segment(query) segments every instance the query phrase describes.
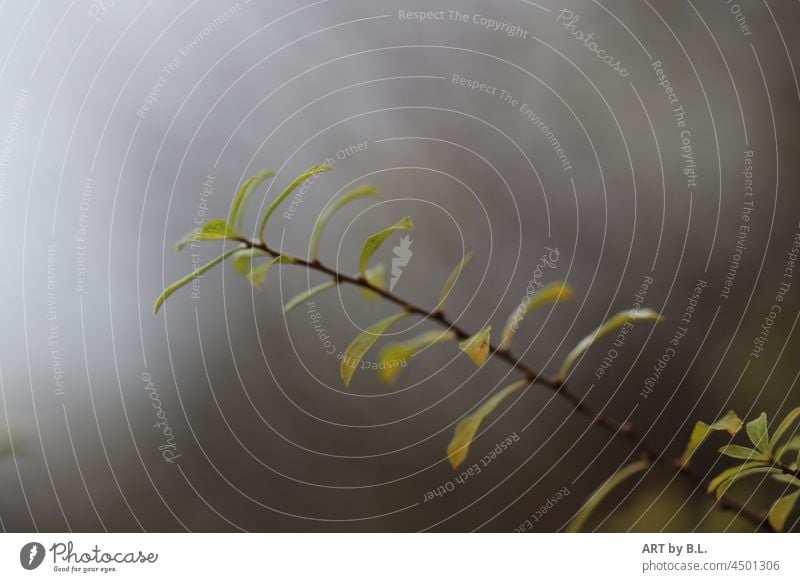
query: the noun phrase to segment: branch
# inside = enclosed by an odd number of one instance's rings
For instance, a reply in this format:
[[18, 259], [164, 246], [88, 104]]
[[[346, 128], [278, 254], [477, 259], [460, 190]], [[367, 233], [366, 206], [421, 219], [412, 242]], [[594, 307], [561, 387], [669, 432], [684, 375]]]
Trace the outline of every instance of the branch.
[[777, 461], [779, 460], [775, 460], [772, 462], [772, 466], [780, 470], [783, 474], [791, 476], [800, 479], [800, 468], [796, 469], [796, 470], [786, 466]]
[[[706, 490], [709, 482], [685, 466], [680, 459], [671, 457], [664, 451], [652, 446], [640, 436], [636, 426], [630, 422], [621, 423], [590, 404], [569, 389], [566, 383], [555, 377], [546, 375], [534, 369], [513, 355], [510, 350], [491, 343], [490, 353], [502, 360], [521, 373], [532, 384], [542, 385], [565, 399], [573, 409], [587, 417], [592, 423], [628, 440], [642, 456], [649, 461], [661, 464], [680, 473], [694, 486], [692, 493]], [[291, 256], [293, 263], [330, 276], [337, 284], [348, 283], [368, 290], [403, 308], [407, 312], [435, 321], [455, 333], [460, 340], [468, 339], [471, 334], [447, 318], [443, 310], [439, 309], [431, 311], [416, 305], [383, 288], [373, 285], [360, 275], [351, 276], [324, 265], [317, 259], [310, 260]], [[721, 510], [733, 512], [749, 521], [760, 530], [773, 531], [767, 522], [766, 514], [755, 512], [724, 494], [716, 503]], [[239, 237], [235, 239], [249, 248], [259, 249], [274, 257], [285, 255], [268, 247], [265, 242]]]

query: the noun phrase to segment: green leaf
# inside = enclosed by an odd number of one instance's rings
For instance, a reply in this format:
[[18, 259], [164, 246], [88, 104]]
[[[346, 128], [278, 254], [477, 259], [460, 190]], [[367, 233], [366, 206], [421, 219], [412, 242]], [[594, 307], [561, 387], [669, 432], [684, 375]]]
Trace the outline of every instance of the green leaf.
[[727, 469], [722, 472], [709, 482], [707, 489], [707, 493], [713, 493], [722, 483], [735, 476], [739, 473], [753, 468], [766, 466], [763, 462], [750, 462]]
[[701, 421], [697, 422], [692, 432], [686, 449], [681, 459], [683, 468], [688, 465], [694, 453], [699, 447], [713, 431], [727, 431], [731, 436], [735, 436], [742, 427], [743, 423], [732, 409], [722, 418], [711, 425], [709, 425]]
[[360, 259], [360, 270], [362, 275], [366, 276], [367, 265], [370, 259], [387, 238], [389, 238], [394, 232], [401, 231], [411, 231], [415, 228], [410, 217], [406, 216], [395, 224], [369, 237], [364, 243]]
[[623, 325], [637, 321], [646, 320], [653, 320], [657, 322], [663, 321], [664, 318], [652, 309], [646, 308], [638, 310], [630, 310], [619, 312], [589, 335], [582, 339], [566, 358], [563, 363], [559, 375], [562, 380], [566, 379], [570, 371], [577, 360], [585, 351], [599, 339], [610, 332]]
[[643, 471], [649, 467], [649, 461], [641, 460], [630, 464], [623, 468], [613, 475], [589, 496], [581, 509], [568, 528], [568, 532], [575, 533], [580, 532], [590, 516], [605, 498], [612, 491], [625, 480], [639, 472]]
[[259, 237], [263, 242], [265, 233], [266, 226], [270, 218], [284, 200], [299, 186], [308, 179], [318, 174], [329, 171], [333, 168], [326, 165], [319, 165], [311, 168], [296, 178], [275, 200], [270, 206], [262, 220], [259, 233]]
[[564, 301], [571, 301], [574, 297], [574, 292], [571, 286], [562, 282], [555, 282], [544, 287], [532, 295], [527, 295], [523, 301], [511, 315], [508, 319], [502, 333], [502, 338], [500, 346], [501, 349], [509, 349], [513, 337], [524, 318], [536, 309], [544, 305]]
[[403, 311], [386, 318], [373, 325], [354, 339], [345, 352], [341, 363], [340, 372], [341, 377], [347, 387], [349, 386], [352, 378], [366, 353], [388, 329], [388, 328], [401, 319], [409, 315], [407, 311]]
[[797, 407], [788, 413], [784, 418], [772, 436], [769, 445], [770, 450], [773, 450], [783, 436], [800, 417], [800, 407]]
[[449, 461], [454, 469], [458, 468], [468, 455], [469, 447], [482, 421], [504, 401], [511, 394], [529, 385], [528, 380], [521, 380], [505, 387], [489, 399], [475, 412], [461, 420], [456, 426], [454, 436], [447, 448]]
[[443, 309], [445, 303], [462, 272], [471, 261], [474, 253], [468, 252], [450, 273], [445, 282], [440, 292], [439, 301], [437, 305], [437, 309]]
[[775, 531], [783, 531], [787, 520], [797, 502], [800, 497], [800, 490], [776, 500], [769, 511], [768, 521]]
[[260, 289], [264, 284], [268, 273], [272, 266], [279, 264], [291, 264], [295, 261], [293, 258], [285, 255], [280, 255], [267, 262], [252, 268], [247, 275], [247, 279], [254, 286]]
[[346, 205], [361, 198], [376, 196], [381, 196], [376, 187], [369, 185], [364, 185], [345, 194], [325, 209], [318, 219], [311, 236], [310, 245], [310, 255], [313, 260], [318, 259], [318, 249], [320, 240], [325, 227], [333, 215]]
[[[387, 272], [387, 266], [383, 263], [379, 263], [367, 269], [364, 278], [371, 286], [381, 289], [385, 289], [385, 284]], [[377, 293], [369, 289], [363, 287], [359, 287], [360, 292], [364, 298], [372, 302], [380, 296]]]
[[800, 488], [800, 478], [792, 475], [786, 474], [777, 474], [772, 476], [774, 480], [783, 483], [795, 486]]
[[471, 360], [478, 366], [482, 366], [487, 359], [490, 351], [490, 342], [491, 326], [487, 326], [479, 332], [471, 337], [459, 343], [459, 348], [468, 355]]
[[733, 476], [720, 484], [719, 485], [716, 490], [716, 498], [719, 499], [723, 496], [731, 486], [740, 480], [746, 477], [757, 474], [780, 472], [779, 470], [769, 466], [767, 467], [757, 467], [744, 470], [737, 473]]
[[234, 269], [240, 274], [246, 277], [254, 267], [254, 262], [255, 258], [260, 257], [269, 256], [268, 253], [259, 248], [246, 248], [234, 254], [232, 261]]
[[223, 240], [240, 238], [238, 234], [228, 222], [218, 219], [214, 219], [188, 234], [175, 245], [177, 250], [181, 250], [187, 245], [195, 241]]
[[400, 373], [401, 367], [398, 363], [406, 361], [422, 350], [437, 344], [455, 340], [457, 336], [454, 331], [432, 331], [424, 333], [406, 342], [390, 344], [384, 347], [379, 356], [378, 372], [379, 378], [384, 384], [392, 384]]
[[729, 457], [754, 461], [769, 461], [770, 459], [769, 455], [760, 452], [753, 449], [737, 445], [727, 445], [719, 448], [720, 453]]
[[225, 252], [221, 255], [213, 260], [185, 277], [166, 288], [163, 293], [159, 296], [154, 305], [154, 313], [158, 313], [161, 306], [173, 293], [209, 270], [233, 254], [242, 249], [234, 248]]
[[800, 435], [794, 437], [779, 447], [774, 454], [774, 458], [779, 461], [781, 461], [782, 457], [787, 453], [796, 451], [800, 452]]
[[320, 293], [336, 286], [336, 280], [332, 280], [309, 289], [293, 297], [290, 301], [286, 303], [283, 309], [283, 313], [288, 313], [295, 308]]
[[749, 437], [754, 446], [760, 451], [764, 453], [770, 453], [769, 442], [770, 442], [767, 427], [767, 418], [766, 413], [762, 413], [758, 418], [746, 424], [746, 430]]
[[257, 188], [266, 180], [275, 175], [274, 170], [266, 169], [257, 175], [248, 178], [240, 188], [233, 202], [228, 223], [237, 228], [241, 228], [244, 215], [244, 211], [250, 198]]

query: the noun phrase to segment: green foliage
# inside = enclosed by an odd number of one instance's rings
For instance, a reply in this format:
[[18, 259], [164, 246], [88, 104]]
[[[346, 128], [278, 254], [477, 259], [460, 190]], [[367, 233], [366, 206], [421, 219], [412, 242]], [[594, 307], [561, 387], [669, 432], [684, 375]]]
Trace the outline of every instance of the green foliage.
[[270, 255], [265, 251], [258, 248], [246, 248], [234, 253], [232, 260], [232, 264], [235, 270], [244, 277], [247, 277], [254, 265], [254, 260], [258, 257], [265, 257]]
[[277, 264], [293, 264], [294, 258], [283, 255], [279, 255], [270, 259], [265, 263], [258, 265], [255, 264], [255, 258], [270, 257], [269, 253], [259, 248], [246, 248], [235, 253], [232, 263], [236, 271], [245, 277], [255, 287], [261, 289], [265, 282], [267, 274], [271, 267]]
[[[312, 167], [292, 181], [270, 205], [262, 220], [258, 240], [250, 240], [237, 232], [242, 226], [249, 200], [261, 184], [275, 175], [272, 170], [266, 170], [246, 180], [235, 195], [228, 219], [211, 220], [179, 241], [178, 250], [195, 241], [235, 241], [240, 243], [165, 289], [155, 302], [154, 313], [176, 291], [230, 257], [235, 270], [257, 287], [262, 287], [271, 268], [276, 265], [297, 264], [326, 274], [331, 279], [301, 292], [284, 304], [285, 314], [318, 294], [335, 287], [341, 282], [356, 283], [364, 298], [375, 299], [381, 296], [402, 306], [403, 310], [376, 323], [355, 338], [343, 354], [340, 370], [342, 380], [348, 387], [367, 353], [392, 325], [413, 313], [427, 316], [437, 322], [459, 329], [444, 316], [444, 306], [458, 279], [471, 260], [473, 254], [467, 253], [449, 275], [442, 288], [435, 308], [429, 312], [385, 292], [387, 269], [383, 262], [370, 267], [369, 262], [384, 242], [395, 232], [415, 229], [411, 218], [407, 217], [368, 238], [362, 248], [359, 263], [360, 278], [349, 277], [318, 262], [319, 245], [326, 226], [335, 213], [354, 201], [378, 195], [376, 187], [366, 185], [352, 190], [330, 204], [316, 222], [310, 240], [310, 261], [272, 251], [264, 242], [265, 230], [270, 218], [285, 199], [307, 180], [332, 168], [322, 165]], [[746, 461], [724, 470], [708, 483], [708, 492], [721, 497], [734, 485], [750, 476], [765, 475], [784, 486], [783, 494], [773, 502], [769, 512], [769, 524], [778, 531], [785, 527], [800, 497], [800, 435], [796, 435], [800, 412], [800, 406], [787, 414], [770, 435], [768, 418], [765, 412], [745, 424], [732, 410], [712, 424], [696, 422], [680, 462], [684, 470], [700, 446], [715, 432], [726, 431], [732, 439], [745, 427], [751, 446], [729, 443], [718, 450], [723, 456]], [[600, 339], [618, 328], [645, 320], [658, 322], [664, 319], [651, 308], [621, 311], [582, 339], [566, 357], [555, 380], [537, 373], [535, 382], [546, 384], [557, 391], [566, 390], [565, 382], [579, 358]], [[424, 349], [466, 336], [465, 332], [448, 330], [427, 332], [406, 341], [387, 344], [380, 353], [378, 365], [373, 365], [383, 383], [392, 384], [407, 361]], [[448, 458], [453, 468], [459, 467], [467, 457], [469, 449], [484, 419], [512, 394], [529, 386], [532, 382], [527, 378], [507, 385], [458, 423], [447, 449]], [[524, 370], [523, 362], [514, 360], [508, 351], [519, 324], [531, 313], [542, 306], [572, 299], [575, 291], [565, 283], [556, 281], [524, 301], [505, 323], [499, 348], [504, 359]], [[569, 527], [572, 532], [580, 530], [594, 511], [614, 488], [633, 475], [649, 467], [649, 460], [629, 464], [613, 475], [590, 496]], [[481, 331], [459, 343], [458, 347], [479, 367], [486, 362], [491, 352], [491, 325], [486, 325]]]
[[370, 259], [382, 244], [394, 233], [398, 231], [412, 231], [415, 227], [410, 217], [406, 216], [395, 224], [369, 237], [365, 242], [362, 249], [359, 266], [362, 275], [366, 278], [367, 272], [367, 266]]
[[[754, 448], [735, 444], [729, 444], [720, 448], [718, 452], [727, 457], [748, 461], [724, 470], [712, 479], [708, 486], [708, 493], [715, 493], [718, 499], [726, 494], [729, 488], [747, 477], [766, 474], [779, 483], [799, 489], [781, 497], [774, 502], [769, 511], [768, 522], [772, 528], [779, 531], [783, 529], [800, 496], [800, 474], [798, 470], [797, 452], [800, 448], [800, 438], [792, 435], [783, 443], [782, 439], [800, 418], [800, 408], [795, 408], [780, 422], [772, 437], [769, 436], [767, 414], [763, 413], [745, 425], [747, 435]], [[733, 436], [737, 434], [743, 424], [732, 410], [724, 418], [713, 425], [698, 439], [698, 427], [704, 424], [699, 422], [692, 434], [687, 452], [691, 454], [702, 442], [709, 430], [726, 430]]]
[[779, 474], [780, 470], [773, 467], [765, 466], [760, 467], [755, 467], [741, 470], [719, 484], [716, 490], [716, 495], [717, 499], [721, 498], [733, 484], [746, 477], [753, 475], [767, 473], [775, 473]]
[[196, 241], [229, 240], [229, 239], [238, 240], [239, 236], [230, 224], [223, 220], [215, 219], [208, 222], [198, 229], [188, 234], [176, 244], [176, 249], [180, 251], [189, 244]]
[[488, 358], [490, 351], [490, 344], [491, 326], [485, 326], [481, 331], [469, 338], [459, 343], [459, 349], [466, 353], [468, 357], [472, 360], [475, 365], [482, 366]]
[[724, 455], [732, 458], [748, 460], [769, 460], [769, 455], [760, 453], [760, 452], [750, 448], [738, 445], [727, 445], [720, 448], [719, 452]]
[[397, 362], [406, 361], [421, 351], [436, 344], [453, 341], [458, 337], [451, 331], [431, 331], [422, 334], [408, 341], [386, 345], [380, 353], [379, 360], [379, 378], [385, 384], [393, 384], [401, 369]]
[[493, 411], [509, 396], [515, 392], [529, 385], [528, 380], [521, 380], [507, 386], [489, 399], [475, 412], [461, 420], [456, 426], [455, 433], [447, 449], [449, 461], [454, 469], [461, 465], [467, 456], [469, 447], [483, 420]]
[[163, 292], [157, 299], [154, 305], [154, 314], [157, 314], [162, 304], [175, 292], [226, 259], [240, 249], [235, 248], [227, 251], [210, 262], [166, 288]]
[[[787, 415], [781, 422], [775, 431], [769, 443], [770, 450], [774, 450], [778, 442], [791, 427], [795, 423], [800, 419], [800, 407], [797, 407], [790, 411]], [[800, 437], [794, 437], [794, 439], [796, 450], [800, 449]], [[791, 442], [790, 440], [787, 445]]]
[[[387, 268], [385, 263], [379, 263], [367, 269], [363, 276], [367, 283], [375, 288], [381, 289], [385, 289], [385, 285], [387, 273]], [[369, 301], [373, 301], [379, 298], [381, 296], [373, 290], [361, 287], [359, 290], [362, 296]]]
[[[166, 288], [154, 303], [154, 313], [158, 312], [163, 302], [176, 291], [229, 257], [234, 256], [233, 265], [237, 272], [243, 275], [255, 286], [259, 288], [264, 284], [268, 270], [276, 264], [292, 264], [296, 259], [280, 254], [272, 254], [259, 247], [253, 241], [248, 241], [238, 233], [232, 225], [239, 227], [242, 223], [248, 200], [259, 186], [266, 180], [274, 175], [273, 170], [265, 170], [255, 176], [251, 177], [242, 184], [234, 199], [228, 220], [216, 219], [211, 220], [198, 229], [194, 230], [176, 244], [178, 250], [195, 241], [234, 240], [246, 243], [246, 245], [228, 250], [217, 258]], [[311, 168], [296, 178], [276, 199], [270, 206], [262, 222], [260, 236], [263, 240], [265, 227], [270, 217], [285, 198], [307, 179], [320, 173], [329, 171], [332, 167], [322, 165]], [[271, 256], [275, 257], [262, 265], [254, 265], [254, 258]]]
[[318, 259], [318, 249], [320, 240], [325, 227], [333, 215], [346, 205], [362, 198], [380, 196], [380, 192], [374, 186], [368, 185], [364, 185], [345, 194], [325, 209], [318, 219], [311, 236], [310, 243], [310, 255], [313, 261]]
[[228, 222], [236, 228], [241, 228], [243, 222], [244, 212], [251, 196], [262, 183], [276, 174], [273, 170], [267, 169], [255, 176], [250, 177], [241, 187], [236, 196], [232, 205], [230, 216]]
[[713, 431], [727, 431], [731, 436], [735, 436], [742, 427], [743, 423], [732, 409], [722, 418], [714, 423], [709, 425], [701, 421], [697, 422], [690, 437], [687, 447], [681, 459], [682, 466], [687, 466], [696, 450], [708, 437]]
[[264, 263], [253, 267], [247, 275], [247, 278], [254, 287], [261, 289], [265, 282], [267, 274], [271, 267], [278, 264], [291, 264], [294, 262], [294, 258], [284, 255], [280, 255]]
[[574, 297], [574, 290], [568, 284], [561, 282], [555, 282], [544, 287], [532, 296], [527, 296], [515, 311], [511, 315], [508, 319], [502, 333], [500, 349], [509, 349], [511, 344], [512, 339], [523, 319], [538, 308], [548, 304], [566, 301], [571, 301]]
[[468, 252], [450, 273], [445, 282], [441, 290], [437, 306], [437, 310], [443, 309], [446, 301], [462, 272], [466, 268], [473, 258], [473, 253]]
[[796, 486], [800, 488], [800, 476], [797, 476], [797, 466], [790, 468], [796, 472], [793, 474], [789, 474], [773, 475], [772, 478], [777, 481], [782, 483]]
[[797, 457], [794, 463], [800, 464], [800, 436], [795, 436], [778, 447], [776, 442], [774, 445], [775, 451], [775, 458], [780, 459], [784, 458], [789, 453], [797, 452]]
[[770, 442], [767, 426], [767, 418], [766, 413], [762, 413], [757, 419], [747, 423], [746, 427], [746, 431], [756, 449], [764, 453], [768, 453], [771, 451]]
[[355, 372], [358, 368], [363, 358], [366, 353], [388, 329], [392, 325], [401, 319], [409, 315], [407, 311], [402, 311], [386, 318], [376, 323], [356, 337], [346, 350], [341, 363], [340, 374], [346, 386], [349, 386]]
[[607, 496], [619, 485], [624, 481], [637, 473], [643, 471], [649, 467], [650, 463], [644, 460], [640, 460], [630, 464], [619, 470], [592, 493], [587, 499], [582, 507], [569, 526], [568, 531], [572, 533], [580, 532], [587, 521], [594, 511]]
[[782, 531], [788, 518], [800, 497], [800, 490], [780, 498], [774, 502], [769, 511], [768, 520], [771, 526], [777, 531]]
[[723, 471], [710, 481], [707, 488], [707, 493], [713, 493], [726, 481], [750, 469], [765, 466], [763, 462], [749, 462], [729, 468]]
[[259, 232], [259, 239], [264, 242], [265, 234], [265, 229], [270, 218], [285, 199], [298, 187], [308, 179], [321, 173], [332, 170], [331, 166], [323, 165], [319, 165], [311, 168], [296, 178], [273, 202], [269, 207], [263, 218]]
[[599, 327], [593, 332], [581, 340], [565, 359], [559, 372], [559, 376], [562, 380], [566, 380], [570, 371], [579, 357], [587, 350], [598, 340], [607, 334], [623, 325], [643, 320], [652, 320], [658, 322], [663, 321], [663, 317], [651, 309], [648, 308], [644, 309], [623, 311], [618, 313]]
[[303, 303], [320, 293], [331, 288], [336, 287], [336, 282], [332, 280], [316, 286], [298, 294], [285, 304], [283, 310], [284, 313], [288, 313]]

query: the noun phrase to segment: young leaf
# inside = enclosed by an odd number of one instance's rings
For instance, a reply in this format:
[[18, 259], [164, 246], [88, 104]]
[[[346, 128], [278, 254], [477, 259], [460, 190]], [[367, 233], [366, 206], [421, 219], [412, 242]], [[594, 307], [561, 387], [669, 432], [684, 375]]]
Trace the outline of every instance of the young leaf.
[[769, 511], [768, 521], [775, 531], [779, 531], [783, 530], [787, 520], [797, 502], [800, 497], [800, 490], [776, 500]]
[[336, 286], [336, 280], [332, 280], [309, 289], [293, 297], [290, 301], [286, 303], [283, 309], [283, 313], [288, 313], [292, 310], [321, 292]]
[[743, 423], [732, 409], [725, 416], [714, 423], [709, 425], [701, 421], [697, 422], [692, 432], [686, 449], [681, 459], [682, 466], [686, 467], [689, 463], [694, 453], [699, 447], [713, 431], [727, 431], [731, 436], [735, 436], [742, 427]]
[[229, 223], [237, 228], [241, 228], [244, 216], [244, 212], [251, 196], [263, 182], [275, 175], [274, 169], [267, 169], [254, 176], [248, 178], [240, 188], [233, 202], [229, 219]]
[[767, 466], [762, 462], [750, 462], [727, 469], [722, 472], [709, 482], [707, 489], [707, 493], [712, 493], [723, 483], [729, 479], [746, 470], [753, 468]]
[[576, 533], [581, 530], [591, 515], [609, 493], [624, 481], [630, 477], [648, 468], [649, 462], [644, 460], [640, 460], [630, 464], [623, 468], [613, 475], [589, 496], [583, 506], [570, 525], [567, 531], [571, 533]]
[[456, 333], [449, 331], [433, 331], [424, 333], [406, 342], [391, 344], [384, 347], [379, 356], [379, 379], [385, 384], [392, 384], [400, 373], [401, 367], [397, 364], [411, 358], [420, 351], [436, 344], [453, 341], [457, 338]]
[[502, 333], [502, 339], [500, 345], [501, 350], [510, 348], [511, 341], [520, 324], [526, 316], [536, 309], [544, 305], [564, 301], [571, 301], [574, 297], [574, 292], [571, 286], [562, 282], [556, 282], [546, 286], [532, 295], [528, 295], [511, 315], [508, 319]]
[[731, 486], [743, 478], [756, 474], [781, 472], [776, 468], [767, 466], [768, 467], [756, 467], [742, 470], [720, 484], [719, 485], [716, 490], [716, 498], [719, 499], [723, 496]]
[[247, 279], [254, 286], [260, 289], [262, 288], [265, 282], [267, 274], [273, 265], [280, 264], [292, 264], [294, 259], [285, 255], [280, 255], [267, 262], [252, 268], [247, 275]]
[[491, 326], [488, 326], [476, 334], [460, 343], [459, 348], [468, 355], [471, 360], [478, 366], [482, 366], [488, 358], [490, 347], [490, 340]]
[[445, 303], [462, 272], [471, 261], [474, 253], [468, 252], [450, 273], [445, 282], [440, 292], [439, 301], [437, 305], [437, 309], [443, 309]]
[[366, 353], [388, 329], [392, 325], [404, 317], [409, 315], [407, 311], [403, 311], [386, 318], [373, 325], [354, 339], [345, 351], [340, 368], [340, 375], [346, 386], [349, 386], [352, 378]]
[[311, 168], [296, 178], [273, 202], [268, 209], [262, 220], [259, 232], [259, 237], [263, 242], [265, 233], [266, 226], [270, 218], [284, 200], [299, 186], [308, 179], [318, 174], [329, 171], [333, 168], [326, 165], [319, 165]]
[[483, 420], [493, 411], [511, 394], [529, 385], [528, 380], [521, 380], [505, 387], [487, 401], [475, 412], [463, 419], [457, 424], [453, 438], [447, 448], [449, 461], [455, 470], [467, 458], [469, 447]]
[[800, 407], [797, 407], [787, 414], [773, 434], [769, 443], [770, 450], [773, 450], [786, 431], [800, 418]]
[[629, 323], [642, 320], [651, 320], [659, 322], [665, 319], [652, 309], [646, 308], [644, 309], [623, 311], [618, 313], [599, 327], [593, 332], [580, 341], [563, 362], [559, 375], [562, 380], [566, 379], [571, 369], [579, 357], [593, 344], [600, 338], [619, 327]]
[[205, 265], [199, 268], [182, 279], [174, 283], [165, 289], [163, 293], [158, 297], [154, 305], [154, 313], [158, 313], [159, 309], [166, 299], [170, 297], [173, 293], [203, 274], [233, 254], [242, 249], [234, 248], [225, 252], [221, 255]]
[[218, 219], [214, 219], [188, 234], [175, 245], [178, 251], [182, 250], [185, 246], [195, 241], [222, 240], [239, 238], [238, 234], [228, 222]]
[[411, 231], [415, 228], [410, 217], [406, 216], [395, 224], [369, 237], [365, 242], [361, 253], [360, 262], [360, 272], [366, 277], [367, 265], [370, 259], [385, 240], [395, 232], [400, 231]]
[[255, 258], [259, 257], [268, 256], [268, 253], [258, 248], [246, 248], [235, 253], [232, 262], [234, 268], [237, 272], [246, 277], [253, 268]]
[[770, 442], [767, 427], [767, 418], [766, 413], [762, 413], [758, 418], [746, 424], [746, 431], [751, 441], [756, 448], [758, 450], [764, 453], [770, 453], [769, 442]]
[[373, 186], [367, 184], [345, 194], [325, 209], [318, 219], [311, 236], [310, 245], [310, 255], [313, 260], [318, 259], [318, 249], [320, 240], [324, 229], [331, 217], [343, 207], [352, 202], [359, 199], [372, 196], [380, 196], [380, 192]]
[[[371, 286], [385, 290], [385, 286], [387, 271], [387, 266], [383, 263], [379, 263], [367, 269], [364, 278]], [[359, 290], [363, 297], [369, 301], [373, 301], [379, 297], [378, 293], [366, 288], [360, 287]]]
[[720, 448], [719, 451], [723, 455], [734, 458], [752, 461], [770, 461], [769, 455], [761, 453], [753, 449], [737, 445], [727, 445]]

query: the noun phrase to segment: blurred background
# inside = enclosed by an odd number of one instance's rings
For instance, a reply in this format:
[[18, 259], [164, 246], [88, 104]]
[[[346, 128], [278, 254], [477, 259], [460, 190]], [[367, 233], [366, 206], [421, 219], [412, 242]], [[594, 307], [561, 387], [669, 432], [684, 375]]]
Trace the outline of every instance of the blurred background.
[[[637, 455], [628, 442], [594, 426], [546, 388], [532, 387], [514, 396], [485, 421], [461, 470], [453, 471], [445, 453], [456, 423], [490, 394], [519, 377], [495, 357], [478, 370], [454, 345], [438, 345], [414, 358], [390, 388], [365, 369], [345, 389], [336, 357], [362, 329], [397, 310], [345, 286], [316, 297], [314, 319], [304, 306], [284, 316], [280, 305], [323, 277], [292, 266], [274, 270], [259, 291], [225, 264], [176, 294], [155, 317], [151, 305], [164, 287], [220, 253], [223, 242], [177, 253], [172, 244], [203, 220], [226, 217], [239, 183], [266, 167], [278, 174], [252, 198], [245, 230], [251, 236], [268, 204], [302, 170], [328, 160], [334, 170], [316, 178], [270, 221], [268, 244], [305, 257], [316, 216], [333, 198], [362, 183], [376, 184], [384, 197], [349, 205], [330, 222], [322, 242], [321, 260], [346, 272], [356, 272], [363, 239], [409, 214], [414, 220], [412, 255], [393, 291], [431, 309], [450, 270], [470, 250], [476, 255], [449, 298], [448, 315], [466, 329], [501, 328], [534, 278], [569, 281], [577, 298], [526, 318], [514, 341], [514, 352], [532, 367], [554, 373], [573, 345], [613, 313], [640, 303], [664, 313], [666, 322], [639, 324], [618, 344], [610, 337], [589, 350], [569, 380], [574, 391], [619, 420], [628, 419], [670, 456], [680, 455], [696, 420], [712, 421], [731, 408], [748, 419], [765, 410], [773, 420], [799, 404], [797, 325], [800, 284], [792, 279], [792, 245], [800, 231], [798, 155], [797, 3], [759, 2], [503, 1], [142, 2], [0, 3], [0, 208], [3, 272], [0, 360], [0, 527], [6, 531], [513, 531], [529, 519], [532, 531], [561, 531], [596, 486]], [[607, 531], [753, 531], [751, 523], [717, 511], [701, 490], [662, 466], [623, 484], [597, 511], [586, 528]], [[756, 478], [730, 490], [733, 497], [760, 512], [783, 491], [777, 483]], [[692, 462], [703, 477], [731, 465], [713, 452], [726, 440], [718, 435]], [[437, 327], [411, 317], [392, 328], [392, 341]], [[390, 264], [396, 235], [374, 259]], [[510, 436], [513, 443], [485, 464], [480, 461]], [[482, 471], [458, 483], [453, 479], [477, 462]], [[558, 260], [536, 269], [555, 250]]]

